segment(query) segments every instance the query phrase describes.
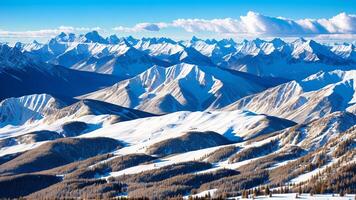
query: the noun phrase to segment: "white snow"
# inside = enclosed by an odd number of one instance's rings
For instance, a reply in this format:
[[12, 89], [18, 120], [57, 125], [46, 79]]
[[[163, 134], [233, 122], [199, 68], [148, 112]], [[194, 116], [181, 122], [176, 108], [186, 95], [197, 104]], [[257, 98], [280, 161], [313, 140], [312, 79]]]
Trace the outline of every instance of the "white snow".
[[26, 144], [22, 144], [6, 147], [0, 149], [0, 156], [2, 156], [17, 153], [29, 150], [37, 147], [46, 142], [36, 142], [38, 143]]
[[164, 113], [182, 110], [203, 110], [209, 108], [217, 108], [225, 106], [235, 101], [240, 98], [263, 90], [267, 87], [261, 82], [256, 81], [252, 78], [247, 78], [238, 74], [233, 74], [219, 68], [202, 65], [197, 65], [181, 63], [167, 68], [158, 66], [154, 66], [140, 74], [130, 79], [118, 83], [110, 87], [85, 95], [79, 98], [96, 99], [127, 107], [139, 109], [154, 113]]
[[203, 197], [208, 196], [213, 197], [214, 193], [218, 190], [216, 189], [212, 189], [204, 191], [203, 191], [193, 195], [190, 195], [184, 196], [184, 199], [188, 199], [190, 197], [188, 196], [195, 197]]
[[[224, 146], [213, 147], [199, 150], [191, 151], [184, 153], [174, 155], [165, 157], [161, 159], [156, 160], [156, 162], [149, 164], [145, 164], [132, 167], [120, 171], [110, 172], [107, 176], [102, 178], [107, 178], [111, 176], [120, 176], [126, 174], [134, 174], [149, 170], [156, 169], [166, 166], [179, 163], [190, 161], [195, 161], [200, 160], [207, 155], [208, 155], [216, 150], [225, 146], [230, 146], [228, 145], [222, 145]], [[229, 163], [228, 160], [222, 161], [214, 164], [212, 168], [205, 170], [197, 172], [195, 173], [206, 173], [214, 171], [221, 169], [236, 169], [241, 166], [245, 165], [255, 160], [264, 157], [262, 156], [251, 159], [239, 162], [233, 163]], [[248, 148], [255, 146], [260, 146], [263, 144], [268, 143], [272, 140], [277, 136], [262, 141], [256, 142], [248, 145], [244, 144], [247, 142], [237, 143], [233, 145], [243, 147]], [[116, 152], [118, 154], [126, 154], [128, 153], [124, 147]], [[134, 147], [136, 146], [131, 146]]]
[[[264, 196], [260, 196], [254, 197], [254, 199], [279, 200], [283, 199], [287, 200], [292, 199], [297, 199], [316, 200], [352, 200], [355, 198], [355, 194], [350, 194], [346, 195], [343, 197], [341, 197], [337, 194], [316, 194], [312, 196], [309, 195], [311, 194], [304, 194], [298, 195], [298, 198], [296, 198], [296, 193], [290, 193], [286, 194], [273, 194], [272, 197]], [[234, 198], [228, 198], [231, 199], [245, 199], [240, 197], [236, 197]]]
[[81, 137], [94, 137], [103, 136], [117, 139], [129, 144], [130, 146], [122, 149], [118, 152], [123, 154], [132, 153], [145, 152], [146, 148], [152, 144], [163, 140], [180, 136], [189, 131], [213, 131], [225, 136], [231, 140], [235, 141], [239, 141], [241, 138], [257, 132], [265, 128], [263, 124], [259, 123], [261, 120], [265, 119], [265, 115], [256, 115], [256, 114], [244, 111], [237, 110], [235, 111], [222, 111], [200, 112], [189, 112], [185, 111], [173, 113], [161, 116], [140, 119], [123, 122], [111, 125], [80, 136]]
[[310, 76], [301, 81], [291, 81], [263, 91], [263, 92], [255, 94], [245, 97], [226, 107], [225, 110], [244, 109], [252, 111], [261, 114], [266, 114], [284, 118], [295, 121], [299, 123], [306, 123], [324, 116], [332, 112], [339, 111], [352, 110], [352, 107], [356, 101], [356, 74], [356, 70], [345, 71], [337, 70], [336, 71], [326, 72], [321, 72]]
[[24, 124], [29, 121], [33, 121], [41, 119], [45, 116], [43, 112], [47, 109], [51, 109], [51, 104], [56, 101], [53, 97], [47, 94], [35, 94], [33, 95], [29, 95], [16, 98], [9, 98], [4, 100], [0, 102], [0, 119], [3, 121], [0, 121], [0, 127], [3, 127], [7, 125], [20, 125]]

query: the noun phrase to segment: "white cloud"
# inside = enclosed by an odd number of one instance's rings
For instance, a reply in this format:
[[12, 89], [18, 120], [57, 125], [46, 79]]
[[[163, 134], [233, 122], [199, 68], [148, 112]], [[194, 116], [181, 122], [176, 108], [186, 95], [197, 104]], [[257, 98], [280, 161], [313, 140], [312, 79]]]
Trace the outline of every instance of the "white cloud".
[[115, 27], [112, 29], [116, 31], [131, 32], [150, 31], [160, 31], [162, 27], [163, 28], [164, 28], [168, 26], [166, 23], [141, 23], [137, 24], [133, 27], [127, 27], [121, 26]]
[[317, 35], [313, 38], [320, 40], [331, 41], [339, 41], [341, 40], [346, 41], [344, 40], [351, 41], [356, 40], [356, 34], [319, 34], [321, 35]]
[[240, 28], [239, 23], [238, 21], [230, 18], [226, 18], [224, 19], [215, 19], [211, 20], [199, 19], [180, 19], [176, 20], [171, 23], [171, 26], [175, 27], [179, 27], [184, 29], [189, 32], [197, 32], [204, 31], [222, 33], [230, 33], [241, 32]]
[[98, 27], [91, 28], [81, 27], [61, 26], [60, 27], [53, 29], [48, 29], [29, 31], [12, 31], [0, 30], [0, 37], [3, 38], [44, 38], [56, 36], [62, 32], [68, 33], [71, 32], [84, 32], [94, 30], [102, 30], [100, 29], [102, 28]]
[[164, 28], [170, 27], [181, 28], [188, 32], [207, 32], [227, 34], [250, 35], [283, 36], [298, 36], [307, 35], [330, 34], [356, 34], [356, 15], [349, 15], [345, 13], [341, 13], [329, 19], [306, 19], [294, 20], [281, 17], [274, 17], [266, 16], [255, 12], [249, 11], [246, 16], [241, 16], [237, 19], [230, 18], [214, 19], [209, 20], [205, 19], [178, 19], [168, 23], [139, 23], [132, 27], [124, 27], [120, 26], [115, 28], [114, 30], [128, 32], [153, 31], [158, 31]]
[[231, 18], [207, 20], [201, 19], [181, 19], [173, 21], [172, 26], [180, 27], [189, 32], [206, 31], [210, 32], [223, 33], [248, 34], [277, 35], [285, 36], [286, 35], [324, 34], [349, 34], [356, 33], [356, 15], [348, 15], [345, 13], [341, 13], [329, 19], [311, 19], [293, 20], [280, 17], [271, 17], [249, 11], [246, 16], [242, 16], [238, 19], [231, 19]]

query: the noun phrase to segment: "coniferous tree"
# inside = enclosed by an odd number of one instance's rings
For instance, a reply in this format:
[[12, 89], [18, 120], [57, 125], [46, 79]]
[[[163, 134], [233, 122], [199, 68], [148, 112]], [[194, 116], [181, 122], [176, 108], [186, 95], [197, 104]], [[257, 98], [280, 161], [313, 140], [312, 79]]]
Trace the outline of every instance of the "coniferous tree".
[[264, 193], [266, 194], [264, 195], [270, 195], [270, 191], [269, 186], [266, 186], [265, 189]]
[[301, 185], [299, 185], [298, 190], [298, 194], [301, 195], [303, 191], [302, 190]]

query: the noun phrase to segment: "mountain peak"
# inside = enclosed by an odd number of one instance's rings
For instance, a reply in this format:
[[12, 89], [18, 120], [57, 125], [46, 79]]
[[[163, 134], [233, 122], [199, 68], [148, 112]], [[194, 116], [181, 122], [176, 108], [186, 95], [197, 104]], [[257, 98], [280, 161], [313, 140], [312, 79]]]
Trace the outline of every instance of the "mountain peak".
[[131, 43], [126, 39], [128, 38], [122, 38], [119, 44], [124, 45], [130, 48], [133, 48]]
[[262, 45], [260, 44], [267, 42], [259, 38], [255, 38], [252, 42], [256, 44], [258, 46]]
[[201, 71], [197, 65], [190, 64], [184, 63], [180, 63], [175, 65], [174, 65], [167, 68], [157, 65], [155, 65], [147, 70], [147, 71], [142, 73], [141, 76], [143, 75], [147, 77], [158, 77], [168, 79], [174, 79], [179, 75], [185, 76], [193, 72], [194, 71], [196, 72]]
[[178, 43], [173, 40], [169, 38], [163, 37], [157, 37], [159, 38], [154, 37], [152, 38], [142, 38], [142, 41], [147, 42], [148, 42], [151, 44], [168, 43], [175, 44]]
[[75, 34], [73, 33], [68, 33], [62, 32], [54, 38], [55, 41], [60, 42], [74, 42], [76, 38]]
[[110, 36], [106, 38], [107, 42], [110, 44], [116, 44], [120, 43], [120, 39], [115, 35], [110, 35]]
[[64, 32], [62, 32], [54, 38], [56, 39], [54, 40], [59, 41], [65, 41], [65, 39], [67, 36], [68, 35]]
[[131, 36], [127, 36], [126, 39], [126, 41], [130, 43], [131, 45], [135, 45], [139, 40], [135, 38], [130, 35]]
[[278, 38], [273, 38], [275, 39], [271, 40], [271, 43], [275, 46], [284, 46], [282, 45], [286, 44], [282, 39]]
[[62, 32], [56, 37], [61, 38], [63, 38], [67, 36], [68, 35], [64, 32]]
[[207, 39], [204, 41], [206, 44], [210, 44], [213, 45], [219, 42], [222, 43], [226, 42], [222, 40], [218, 41], [215, 39]]
[[227, 39], [223, 39], [217, 42], [220, 44], [227, 45], [236, 45], [236, 42], [231, 38]]
[[295, 44], [302, 43], [308, 42], [307, 41], [305, 38], [301, 37], [299, 38], [292, 42], [293, 43]]
[[93, 31], [86, 33], [84, 36], [86, 40], [84, 41], [86, 42], [101, 43], [105, 44], [108, 42], [97, 32], [99, 31], [94, 30]]
[[37, 40], [33, 40], [33, 43], [36, 44], [40, 44]]
[[195, 36], [194, 35], [191, 39], [191, 42], [196, 42], [202, 40], [200, 39]]
[[317, 42], [311, 39], [306, 42], [310, 45], [316, 45], [320, 46], [322, 45]]

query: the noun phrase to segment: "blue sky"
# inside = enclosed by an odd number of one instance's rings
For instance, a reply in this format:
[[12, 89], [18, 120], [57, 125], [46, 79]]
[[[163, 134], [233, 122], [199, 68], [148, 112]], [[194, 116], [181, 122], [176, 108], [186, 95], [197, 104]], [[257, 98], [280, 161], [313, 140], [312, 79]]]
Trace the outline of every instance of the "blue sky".
[[[216, 1], [208, 0], [181, 0], [177, 1], [167, 0], [86, 0], [63, 0], [59, 1], [43, 0], [0, 0], [0, 30], [17, 32], [55, 29], [61, 26], [84, 28], [91, 28], [100, 27], [102, 32], [105, 34], [117, 33], [115, 34], [142, 36], [159, 35], [171, 37], [189, 37], [193, 35], [217, 36], [216, 32], [199, 33], [179, 30], [170, 26], [159, 31], [120, 31], [113, 31], [113, 27], [133, 27], [137, 24], [145, 22], [154, 23], [170, 23], [175, 20], [180, 19], [202, 19], [206, 20], [230, 18], [237, 19], [251, 11], [261, 14], [265, 16], [286, 18], [294, 20], [310, 18], [314, 19], [331, 18], [343, 12], [350, 14], [356, 14], [356, 0], [272, 0], [220, 0]], [[347, 32], [353, 34], [353, 30]]]

